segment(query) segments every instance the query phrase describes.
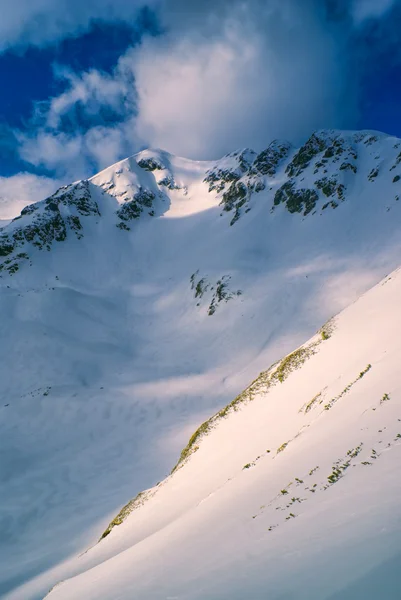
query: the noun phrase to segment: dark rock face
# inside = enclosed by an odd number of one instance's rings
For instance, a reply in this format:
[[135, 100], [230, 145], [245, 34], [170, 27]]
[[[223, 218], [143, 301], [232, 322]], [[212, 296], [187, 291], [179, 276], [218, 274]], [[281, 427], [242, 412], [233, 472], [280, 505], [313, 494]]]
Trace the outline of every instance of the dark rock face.
[[[244, 213], [251, 211], [251, 197], [269, 187], [273, 195], [273, 209], [283, 204], [289, 213], [301, 213], [305, 216], [317, 210], [319, 200], [326, 198], [330, 200], [323, 205], [322, 209], [329, 207], [335, 208], [346, 198], [347, 186], [358, 171], [358, 150], [377, 144], [378, 138], [365, 132], [344, 135], [340, 132], [332, 131], [321, 131], [313, 134], [293, 156], [290, 143], [276, 141], [272, 142], [267, 149], [257, 155], [249, 150], [227, 156], [216, 164], [215, 168], [208, 171], [204, 180], [209, 186], [209, 192], [218, 193], [224, 212], [235, 212], [229, 224], [233, 225]], [[379, 173], [379, 168], [373, 168], [368, 177], [369, 181], [374, 182]], [[236, 158], [229, 162], [230, 166], [224, 169], [222, 166], [227, 158]], [[284, 180], [278, 188], [276, 178]]]
[[161, 170], [165, 169], [164, 165], [159, 161], [152, 157], [151, 157], [147, 159], [143, 158], [137, 163], [139, 167], [147, 171], [153, 172], [153, 171], [157, 170]]
[[81, 240], [83, 227], [79, 216], [101, 216], [98, 205], [91, 195], [88, 181], [84, 181], [60, 188], [57, 192], [43, 202], [28, 206], [23, 209], [20, 216], [13, 220], [13, 224], [21, 220], [20, 226], [0, 234], [0, 256], [10, 257], [0, 265], [0, 271], [5, 270], [12, 274], [17, 270], [22, 258], [29, 259], [28, 253], [24, 252], [11, 256], [14, 252], [28, 244], [40, 250], [50, 250], [53, 243], [65, 241], [71, 232]]
[[[316, 134], [313, 134], [305, 144], [301, 147], [287, 167], [286, 172], [290, 177], [299, 176], [302, 172], [311, 162], [314, 158], [328, 148], [327, 145], [327, 141]], [[324, 158], [330, 158], [329, 154]]]
[[132, 200], [127, 201], [115, 212], [121, 221], [125, 222], [124, 224], [118, 223], [117, 226], [121, 229], [129, 230], [129, 228], [126, 224], [126, 222], [139, 218], [144, 210], [147, 208], [152, 209], [148, 214], [154, 217], [153, 203], [155, 199], [155, 194], [151, 191], [140, 187], [138, 191], [134, 196]]
[[[367, 132], [342, 132], [329, 130], [314, 133], [296, 152], [288, 142], [274, 141], [259, 154], [248, 149], [228, 154], [207, 170], [203, 180], [209, 192], [216, 196], [221, 208], [221, 215], [230, 215], [229, 224], [233, 225], [252, 209], [257, 198], [266, 203], [267, 210], [274, 211], [285, 210], [292, 214], [299, 213], [304, 217], [329, 208], [335, 209], [345, 201], [355, 182], [362, 177], [366, 185], [379, 185], [389, 177], [396, 193], [401, 180], [401, 141]], [[110, 224], [128, 232], [141, 215], [155, 216], [157, 201], [169, 199], [169, 191], [181, 190], [184, 196], [188, 194], [188, 187], [177, 177], [167, 154], [155, 152], [153, 157], [147, 153], [137, 156], [133, 170], [129, 161], [117, 168], [106, 182], [102, 178], [99, 184], [83, 181], [63, 187], [46, 200], [25, 207], [12, 223], [0, 231], [0, 272], [13, 274], [27, 261], [31, 264], [33, 249], [50, 251], [53, 246], [68, 239], [81, 240], [90, 222], [97, 224], [102, 215], [96, 197], [103, 207], [102, 193], [106, 212], [113, 211], [115, 217]], [[395, 193], [395, 200], [399, 201], [400, 195]]]
[[270, 144], [268, 148], [260, 153], [256, 158], [252, 166], [252, 174], [258, 174], [265, 175], [269, 177], [274, 177], [276, 174], [279, 166], [288, 155], [291, 149], [290, 143], [275, 141]]
[[316, 191], [312, 189], [296, 189], [294, 180], [290, 180], [283, 185], [276, 193], [274, 199], [274, 207], [284, 203], [290, 213], [303, 213], [305, 216], [311, 212], [315, 207], [319, 197]]

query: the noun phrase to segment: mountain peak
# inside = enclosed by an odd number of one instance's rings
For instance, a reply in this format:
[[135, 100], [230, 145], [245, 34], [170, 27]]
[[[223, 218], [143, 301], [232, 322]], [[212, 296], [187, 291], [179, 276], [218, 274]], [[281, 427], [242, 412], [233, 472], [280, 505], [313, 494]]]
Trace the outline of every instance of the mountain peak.
[[338, 207], [345, 202], [354, 202], [354, 190], [363, 189], [369, 195], [373, 184], [380, 182], [381, 189], [387, 189], [387, 205], [398, 201], [399, 194], [397, 184], [401, 176], [401, 160], [400, 141], [387, 135], [369, 131], [316, 130], [298, 150], [287, 142], [275, 140], [259, 154], [248, 148], [235, 151], [216, 161], [193, 161], [177, 157], [162, 149], [146, 149], [105, 169], [87, 181], [82, 181], [63, 187], [46, 200], [27, 207], [12, 223], [0, 231], [0, 270], [9, 275], [15, 275], [23, 265], [32, 265], [32, 249], [47, 250], [70, 237], [81, 240], [89, 230], [94, 231], [90, 223], [104, 227], [116, 227], [123, 232], [129, 232], [137, 220], [165, 216], [171, 218], [215, 209], [216, 213], [229, 216], [229, 224], [233, 225], [261, 203], [267, 215], [279, 211], [282, 204], [290, 213], [299, 213], [304, 217]]

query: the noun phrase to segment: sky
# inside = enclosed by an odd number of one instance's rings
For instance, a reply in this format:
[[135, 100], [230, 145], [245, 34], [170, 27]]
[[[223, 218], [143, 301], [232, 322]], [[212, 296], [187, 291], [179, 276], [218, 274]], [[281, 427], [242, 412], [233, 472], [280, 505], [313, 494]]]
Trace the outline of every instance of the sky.
[[401, 137], [401, 0], [178, 0], [0, 0], [0, 207], [40, 200], [63, 184], [92, 175], [103, 168], [146, 147], [158, 147], [192, 159], [214, 159], [244, 146], [262, 150], [276, 137], [300, 145], [314, 130], [323, 128], [374, 129]]

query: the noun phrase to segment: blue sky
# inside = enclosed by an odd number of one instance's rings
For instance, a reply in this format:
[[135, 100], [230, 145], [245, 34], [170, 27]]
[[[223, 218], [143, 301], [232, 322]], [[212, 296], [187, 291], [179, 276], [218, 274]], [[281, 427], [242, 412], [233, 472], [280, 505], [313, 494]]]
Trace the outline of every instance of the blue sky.
[[238, 147], [250, 146], [259, 151], [277, 136], [299, 144], [316, 128], [378, 129], [401, 137], [399, 110], [401, 95], [401, 0], [221, 0], [186, 1], [182, 0], [21, 0], [0, 0], [2, 19], [0, 23], [0, 198], [27, 195], [35, 201], [59, 184], [90, 175], [104, 167], [147, 146], [161, 147], [192, 158], [214, 158]]

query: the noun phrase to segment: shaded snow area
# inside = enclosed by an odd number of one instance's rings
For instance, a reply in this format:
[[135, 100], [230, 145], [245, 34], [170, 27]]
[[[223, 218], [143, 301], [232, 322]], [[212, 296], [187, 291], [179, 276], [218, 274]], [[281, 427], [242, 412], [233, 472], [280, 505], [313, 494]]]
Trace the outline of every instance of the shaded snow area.
[[[377, 600], [377, 581], [386, 600], [399, 599], [400, 579], [395, 567], [401, 554], [398, 463], [400, 423], [397, 371], [400, 347], [399, 297], [401, 278], [396, 272], [344, 311], [288, 361], [265, 373], [235, 404], [208, 423], [187, 447], [173, 475], [165, 479], [198, 426], [230, 402], [265, 369], [308, 339], [324, 323], [401, 264], [401, 140], [372, 132], [325, 132], [316, 132], [300, 150], [276, 141], [258, 155], [250, 150], [237, 151], [214, 163], [187, 161], [160, 150], [147, 150], [107, 169], [91, 179], [63, 187], [47, 200], [28, 206], [0, 232], [0, 389], [0, 483], [1, 489], [0, 594], [11, 600], [37, 600], [59, 581], [74, 577], [53, 589], [49, 599], [189, 599], [349, 600]], [[107, 528], [122, 506], [143, 490], [150, 490], [130, 505], [114, 527]], [[97, 544], [103, 531], [110, 532]]]
[[401, 270], [388, 277], [338, 316], [306, 344], [256, 380], [234, 406], [216, 417], [209, 432], [199, 438], [192, 453], [171, 476], [149, 491], [125, 521], [69, 567], [84, 573], [55, 587], [48, 600], [137, 598], [146, 599], [258, 599], [337, 600], [398, 599], [401, 586], [399, 563], [401, 551], [400, 465], [401, 457], [401, 385], [398, 369], [401, 359], [399, 299], [401, 295]]

